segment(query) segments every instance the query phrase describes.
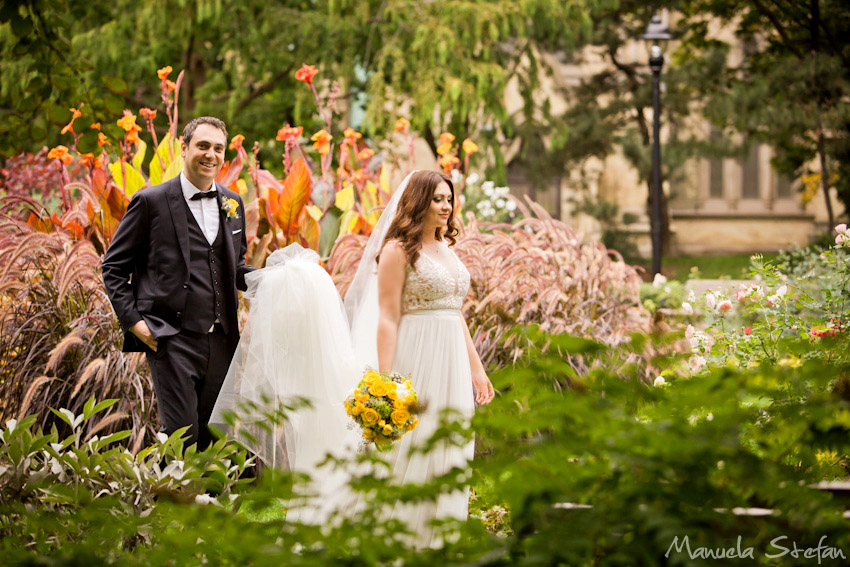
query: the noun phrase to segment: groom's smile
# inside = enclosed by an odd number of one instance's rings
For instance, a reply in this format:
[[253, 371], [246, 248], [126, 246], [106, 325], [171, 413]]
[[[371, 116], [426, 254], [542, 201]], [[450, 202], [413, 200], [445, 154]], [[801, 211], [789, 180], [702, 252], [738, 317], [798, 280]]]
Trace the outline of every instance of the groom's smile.
[[198, 188], [204, 191], [212, 187], [214, 181], [223, 164], [226, 145], [226, 137], [221, 130], [209, 124], [201, 124], [196, 128], [188, 145], [184, 142], [182, 148], [183, 156], [185, 160], [184, 171], [189, 181]]

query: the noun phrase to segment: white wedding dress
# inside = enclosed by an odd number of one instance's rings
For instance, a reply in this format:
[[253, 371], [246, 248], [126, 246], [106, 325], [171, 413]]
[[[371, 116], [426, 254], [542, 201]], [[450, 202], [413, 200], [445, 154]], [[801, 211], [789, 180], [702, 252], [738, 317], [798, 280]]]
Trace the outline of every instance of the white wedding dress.
[[[290, 508], [287, 518], [320, 525], [334, 512], [357, 509], [355, 497], [346, 487], [347, 475], [341, 470], [318, 466], [328, 454], [349, 458], [360, 441], [360, 431], [348, 428], [350, 421], [343, 408], [343, 400], [359, 380], [366, 366], [377, 368], [377, 273], [375, 260], [409, 175], [393, 196], [372, 233], [344, 306], [327, 272], [318, 265], [319, 255], [296, 244], [271, 254], [264, 269], [247, 274], [248, 291], [244, 295], [251, 303], [248, 321], [209, 423], [246, 445], [266, 465], [310, 474], [313, 494], [305, 506]], [[438, 427], [443, 410], [453, 410], [464, 419], [472, 418], [474, 397], [461, 308], [470, 285], [470, 274], [452, 251], [455, 266], [447, 266], [421, 252], [415, 266], [407, 266], [393, 370], [410, 377], [420, 399], [427, 402], [426, 412], [419, 416], [419, 427], [404, 435], [388, 455], [393, 481], [401, 483], [422, 483], [455, 467], [464, 468], [473, 457], [473, 441], [461, 447], [439, 444], [427, 454], [410, 454], [410, 449], [427, 441]], [[428, 526], [432, 519], [467, 519], [468, 489], [441, 495], [435, 502], [394, 506], [391, 517], [405, 521], [415, 534], [417, 547], [433, 546], [440, 541]], [[307, 399], [313, 407], [288, 412], [286, 421], [270, 419], [269, 411], [296, 398]], [[232, 422], [233, 413], [239, 414], [238, 423]]]

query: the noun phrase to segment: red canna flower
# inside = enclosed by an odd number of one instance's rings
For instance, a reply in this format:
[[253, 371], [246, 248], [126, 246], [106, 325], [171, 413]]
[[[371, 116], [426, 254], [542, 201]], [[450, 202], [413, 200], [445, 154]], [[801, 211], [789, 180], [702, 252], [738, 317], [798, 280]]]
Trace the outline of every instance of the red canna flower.
[[98, 135], [98, 144], [101, 148], [105, 145], [111, 145], [111, 144], [108, 140], [106, 135], [102, 132], [101, 131]]
[[296, 71], [295, 76], [296, 80], [305, 82], [309, 84], [312, 84], [313, 77], [318, 73], [318, 71], [315, 66], [311, 65], [302, 64], [302, 68]]
[[302, 136], [303, 132], [303, 127], [292, 127], [287, 123], [283, 128], [279, 129], [276, 138], [279, 141], [284, 141], [288, 139], [296, 139]]
[[169, 91], [175, 91], [176, 89], [176, 83], [172, 81], [168, 80], [165, 80], [166, 84]]
[[129, 144], [133, 144], [140, 141], [140, 139], [137, 134], [142, 130], [140, 126], [133, 124], [132, 129], [126, 134], [126, 139]]
[[173, 70], [171, 66], [165, 66], [157, 71], [157, 75], [161, 80], [165, 80], [167, 77], [172, 71]]
[[95, 122], [89, 127], [91, 128], [99, 131], [101, 130], [101, 126], [100, 122]]
[[139, 110], [139, 114], [146, 120], [151, 121], [156, 118], [157, 112], [158, 111], [147, 108], [143, 108]]
[[101, 167], [103, 159], [102, 155], [95, 158], [93, 153], [85, 153], [80, 155], [79, 164], [91, 166], [97, 168]]

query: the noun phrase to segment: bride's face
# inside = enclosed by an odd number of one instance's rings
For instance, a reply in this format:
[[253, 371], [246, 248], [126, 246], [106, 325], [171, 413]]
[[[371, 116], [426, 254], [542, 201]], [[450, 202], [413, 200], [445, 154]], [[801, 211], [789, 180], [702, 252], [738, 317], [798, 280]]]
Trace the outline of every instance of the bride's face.
[[447, 183], [441, 182], [435, 189], [430, 206], [426, 214], [425, 219], [426, 230], [440, 228], [446, 228], [453, 208], [453, 200], [451, 191]]

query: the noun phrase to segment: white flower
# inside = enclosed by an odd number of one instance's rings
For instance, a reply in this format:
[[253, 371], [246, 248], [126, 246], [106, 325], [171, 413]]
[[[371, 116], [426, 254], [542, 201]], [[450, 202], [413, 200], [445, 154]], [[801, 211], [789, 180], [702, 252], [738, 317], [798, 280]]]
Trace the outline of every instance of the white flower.
[[688, 302], [693, 303], [696, 301], [695, 292], [691, 289], [688, 294], [687, 299]]
[[214, 504], [218, 504], [217, 500], [211, 496], [207, 494], [198, 494], [195, 498], [195, 503], [201, 505]]
[[456, 169], [452, 169], [451, 172], [451, 176], [453, 184], [457, 184], [461, 181], [462, 175], [460, 171]]
[[667, 282], [667, 278], [658, 272], [654, 277], [652, 284], [654, 287], [659, 288]]
[[15, 419], [10, 419], [6, 421], [6, 427], [9, 431], [9, 433], [13, 432], [15, 429], [17, 425], [17, 420]]
[[672, 292], [672, 288], [669, 286], [665, 286], [664, 288], [664, 292], [669, 294], [670, 293]]
[[715, 295], [711, 292], [709, 292], [705, 294], [706, 305], [710, 308], [713, 309], [716, 305], [717, 301]]
[[479, 210], [483, 210], [491, 207], [491, 205], [490, 201], [485, 199], [476, 204], [476, 208]]
[[785, 296], [786, 295], [788, 290], [787, 285], [783, 285], [778, 288], [775, 293], [776, 296], [781, 297]]
[[656, 377], [653, 383], [653, 385], [657, 387], [662, 386], [667, 384], [665, 380], [662, 376], [657, 376], [659, 377]]
[[506, 203], [504, 199], [500, 198], [496, 200], [496, 207], [499, 208], [504, 208]]
[[485, 182], [482, 186], [482, 187], [484, 194], [488, 197], [494, 197], [495, 193], [494, 189], [492, 185], [488, 186]]
[[683, 302], [682, 305], [682, 310], [684, 314], [689, 315], [693, 314], [694, 312], [692, 305], [688, 302]]
[[706, 417], [707, 422], [708, 421], [712, 421], [714, 418], [713, 413], [709, 413]]
[[468, 185], [472, 185], [477, 183], [478, 182], [480, 178], [478, 174], [479, 173], [471, 173], [467, 178], [466, 182]]
[[706, 365], [706, 360], [703, 356], [699, 355], [692, 355], [688, 361], [689, 367], [694, 373]]
[[160, 443], [164, 443], [168, 440], [168, 436], [166, 433], [162, 432], [158, 432], [156, 435], [157, 439]]
[[506, 186], [501, 186], [496, 188], [495, 187], [495, 191], [496, 195], [503, 196], [507, 195], [509, 192], [509, 188]]
[[493, 181], [484, 181], [481, 185], [481, 189], [486, 193], [489, 189], [489, 191], [493, 191], [495, 185]]
[[506, 210], [510, 211], [514, 211], [516, 208], [516, 203], [512, 200], [508, 200], [505, 206]]
[[465, 203], [466, 199], [464, 195], [460, 195], [459, 198], [459, 200], [462, 207]]

